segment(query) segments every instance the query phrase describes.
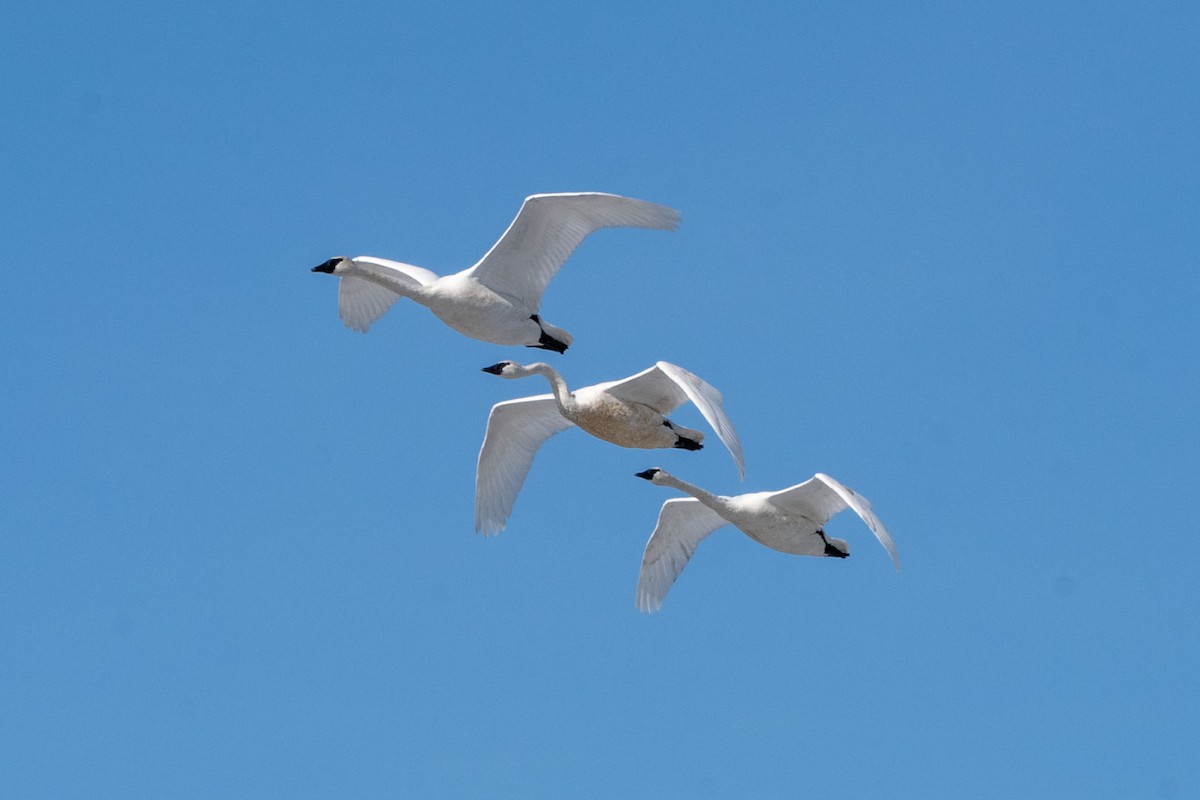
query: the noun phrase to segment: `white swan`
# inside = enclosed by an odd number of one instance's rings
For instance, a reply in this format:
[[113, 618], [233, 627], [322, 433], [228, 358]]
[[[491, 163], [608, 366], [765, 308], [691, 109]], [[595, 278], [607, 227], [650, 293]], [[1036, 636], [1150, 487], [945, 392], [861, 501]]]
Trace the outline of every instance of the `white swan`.
[[536, 194], [526, 198], [519, 212], [506, 231], [477, 264], [461, 272], [442, 277], [424, 268], [368, 256], [331, 258], [311, 270], [340, 276], [339, 313], [347, 327], [364, 332], [401, 296], [408, 297], [430, 309], [443, 322], [466, 336], [497, 344], [521, 345], [563, 352], [573, 341], [569, 333], [542, 320], [537, 312], [544, 289], [576, 247], [591, 233], [605, 227], [633, 227], [672, 230], [680, 223], [679, 211], [649, 202], [603, 193]]
[[745, 461], [737, 434], [724, 412], [720, 392], [694, 374], [675, 365], [660, 361], [653, 367], [622, 380], [598, 384], [571, 392], [558, 372], [543, 362], [524, 366], [511, 361], [503, 361], [482, 370], [511, 380], [540, 373], [551, 383], [552, 393], [502, 402], [492, 407], [477, 466], [475, 529], [487, 535], [502, 531], [537, 451], [551, 436], [575, 425], [601, 439], [629, 448], [664, 448], [701, 449], [703, 433], [674, 424], [664, 416], [689, 400], [693, 402], [730, 452], [743, 478]]
[[645, 547], [636, 594], [636, 606], [643, 611], [658, 611], [671, 586], [687, 564], [699, 542], [724, 524], [733, 524], [752, 539], [770, 548], [784, 553], [845, 558], [849, 555], [849, 544], [844, 540], [826, 536], [822, 527], [838, 512], [850, 507], [864, 521], [890, 555], [896, 568], [900, 569], [898, 556], [891, 536], [866, 499], [827, 475], [819, 473], [803, 483], [779, 491], [751, 493], [734, 496], [717, 496], [677, 478], [657, 467], [635, 474], [653, 483], [678, 489], [692, 497], [667, 500], [662, 506], [656, 526]]

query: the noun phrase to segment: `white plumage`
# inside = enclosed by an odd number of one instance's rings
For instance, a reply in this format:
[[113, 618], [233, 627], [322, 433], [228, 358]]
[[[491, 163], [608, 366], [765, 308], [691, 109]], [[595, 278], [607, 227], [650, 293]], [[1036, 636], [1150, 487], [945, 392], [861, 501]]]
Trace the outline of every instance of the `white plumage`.
[[755, 541], [780, 552], [801, 555], [848, 557], [850, 547], [846, 541], [826, 536], [822, 527], [838, 512], [850, 507], [862, 519], [890, 555], [897, 570], [901, 568], [892, 538], [865, 498], [822, 472], [802, 483], [779, 491], [751, 493], [734, 496], [718, 496], [683, 481], [656, 467], [636, 475], [657, 484], [672, 487], [692, 496], [667, 500], [661, 508], [657, 524], [645, 547], [636, 595], [636, 606], [643, 611], [658, 610], [671, 586], [685, 567], [700, 541], [724, 524], [732, 524]]
[[442, 277], [424, 268], [370, 256], [332, 258], [312, 270], [340, 276], [339, 314], [347, 326], [364, 333], [399, 297], [407, 297], [429, 308], [439, 319], [466, 336], [498, 344], [527, 346], [563, 352], [571, 344], [571, 334], [540, 319], [538, 311], [544, 289], [573, 251], [591, 232], [611, 226], [674, 230], [681, 220], [677, 210], [644, 201], [603, 193], [559, 193], [528, 196], [511, 225], [479, 262], [463, 271]]
[[651, 368], [623, 380], [594, 385], [571, 392], [557, 371], [541, 362], [525, 366], [506, 360], [483, 370], [512, 380], [540, 373], [551, 383], [552, 393], [499, 403], [492, 408], [477, 466], [475, 528], [487, 535], [503, 530], [535, 455], [545, 441], [558, 432], [576, 425], [595, 436], [624, 447], [700, 449], [704, 434], [672, 423], [664, 416], [690, 399], [715, 431], [733, 457], [740, 475], [744, 477], [744, 459], [738, 435], [724, 412], [721, 393], [699, 377], [678, 366], [661, 361]]

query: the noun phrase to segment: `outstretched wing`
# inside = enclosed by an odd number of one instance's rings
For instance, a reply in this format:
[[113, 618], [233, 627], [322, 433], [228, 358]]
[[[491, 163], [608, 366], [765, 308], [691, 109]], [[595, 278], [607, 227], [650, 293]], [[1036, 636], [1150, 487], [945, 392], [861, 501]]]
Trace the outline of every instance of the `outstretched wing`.
[[575, 425], [559, 413], [552, 394], [544, 394], [495, 404], [490, 413], [484, 440], [478, 457], [475, 506], [475, 529], [487, 535], [496, 534], [505, 529], [506, 522], [536, 454], [544, 442], [557, 433]]
[[668, 591], [685, 567], [700, 541], [728, 521], [694, 498], [674, 498], [665, 502], [661, 508], [657, 524], [645, 547], [636, 594], [636, 605], [639, 610], [650, 612], [659, 610]]
[[340, 279], [339, 290], [339, 315], [346, 326], [356, 331], [364, 332], [389, 309], [400, 295], [383, 286], [366, 279], [352, 276], [345, 276]]
[[852, 509], [865, 523], [889, 554], [897, 570], [901, 568], [895, 546], [889, 532], [874, 512], [868, 500], [826, 474], [818, 473], [810, 480], [767, 496], [767, 501], [790, 513], [806, 517], [821, 527], [834, 515], [847, 508]]
[[[400, 295], [383, 284], [363, 277], [345, 276], [340, 279], [339, 292], [339, 314], [345, 325], [356, 331], [366, 332], [372, 324], [386, 312]], [[361, 268], [385, 281], [404, 283], [428, 284], [437, 279], [437, 274], [419, 267], [369, 256], [359, 256], [352, 260]]]
[[392, 273], [398, 273], [422, 285], [428, 285], [437, 280], [440, 276], [430, 270], [417, 266], [371, 256], [358, 256], [353, 259], [359, 266], [374, 265]]
[[606, 392], [627, 401], [645, 404], [665, 415], [689, 400], [694, 404], [728, 449], [736, 464], [740, 477], [744, 480], [744, 455], [738, 434], [723, 410], [723, 397], [717, 389], [686, 369], [664, 361], [658, 361], [655, 366], [626, 379], [602, 385]]
[[526, 198], [518, 214], [505, 232], [480, 261], [467, 271], [486, 286], [499, 293], [520, 300], [535, 311], [547, 285], [576, 247], [592, 232], [605, 227], [632, 227], [672, 230], [679, 226], [680, 214], [676, 210], [644, 201], [603, 193], [561, 193], [532, 195]]

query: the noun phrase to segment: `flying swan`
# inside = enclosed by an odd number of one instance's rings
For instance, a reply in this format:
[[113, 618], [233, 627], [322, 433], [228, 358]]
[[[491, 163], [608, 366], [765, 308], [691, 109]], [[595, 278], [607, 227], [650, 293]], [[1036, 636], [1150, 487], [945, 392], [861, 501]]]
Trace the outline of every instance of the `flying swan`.
[[539, 306], [544, 289], [578, 245], [592, 232], [608, 226], [674, 230], [680, 222], [679, 211], [649, 202], [603, 193], [559, 193], [528, 196], [508, 229], [476, 265], [457, 273], [441, 276], [421, 267], [369, 256], [331, 258], [311, 270], [340, 276], [339, 313], [346, 326], [364, 333], [401, 295], [429, 308], [443, 322], [468, 337], [502, 345], [518, 345], [564, 352], [573, 340], [570, 334], [539, 318]]
[[901, 568], [892, 538], [865, 498], [822, 472], [802, 483], [779, 491], [751, 493], [734, 496], [718, 496], [679, 479], [656, 467], [635, 474], [655, 484], [676, 488], [692, 497], [667, 500], [662, 506], [656, 526], [645, 547], [636, 594], [636, 606], [643, 611], [651, 612], [659, 609], [672, 584], [685, 567], [700, 541], [724, 524], [732, 524], [752, 539], [770, 548], [784, 553], [843, 558], [849, 556], [849, 544], [844, 540], [826, 536], [823, 527], [835, 514], [847, 508], [854, 509], [890, 555], [897, 570]]
[[502, 531], [538, 449], [554, 434], [576, 425], [600, 439], [628, 448], [662, 448], [701, 449], [704, 434], [672, 423], [664, 416], [689, 400], [694, 403], [732, 455], [740, 475], [744, 479], [744, 457], [737, 433], [725, 414], [720, 392], [691, 372], [661, 360], [656, 365], [633, 376], [571, 391], [557, 371], [543, 362], [525, 365], [505, 360], [482, 370], [512, 380], [540, 374], [550, 382], [552, 393], [497, 403], [491, 410], [477, 464], [475, 528], [487, 535]]

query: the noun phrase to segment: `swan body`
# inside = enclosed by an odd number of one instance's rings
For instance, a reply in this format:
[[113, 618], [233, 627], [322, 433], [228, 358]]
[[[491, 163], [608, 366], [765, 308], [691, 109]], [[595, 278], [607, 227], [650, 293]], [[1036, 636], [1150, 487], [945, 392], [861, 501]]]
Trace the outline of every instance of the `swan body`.
[[660, 361], [653, 367], [623, 380], [603, 383], [571, 391], [559, 373], [544, 362], [524, 365], [504, 360], [483, 370], [511, 380], [541, 374], [551, 383], [552, 393], [498, 403], [492, 408], [477, 466], [475, 528], [487, 535], [503, 530], [535, 455], [543, 443], [558, 432], [576, 426], [601, 439], [628, 448], [662, 448], [701, 449], [704, 433], [675, 424], [665, 416], [688, 400], [694, 403], [732, 455], [740, 475], [744, 478], [744, 459], [738, 435], [726, 416], [720, 392], [695, 375], [678, 366]]
[[346, 326], [364, 333], [400, 297], [407, 297], [431, 310], [442, 321], [465, 336], [497, 344], [520, 345], [564, 352], [573, 340], [569, 333], [542, 320], [538, 312], [543, 291], [576, 247], [592, 232], [609, 226], [675, 230], [681, 218], [676, 210], [644, 201], [603, 193], [559, 193], [528, 196], [511, 225], [479, 262], [462, 272], [441, 276], [424, 268], [370, 256], [332, 258], [312, 269], [340, 277], [339, 313]]
[[723, 525], [732, 524], [752, 539], [774, 550], [790, 554], [846, 558], [849, 554], [849, 542], [825, 535], [823, 526], [837, 513], [847, 508], [853, 509], [888, 552], [899, 571], [899, 560], [892, 538], [865, 498], [822, 472], [802, 483], [779, 491], [751, 493], [734, 496], [715, 495], [681, 480], [658, 468], [652, 468], [636, 475], [655, 484], [674, 488], [691, 496], [667, 500], [661, 508], [657, 524], [645, 547], [636, 595], [636, 606], [643, 611], [658, 611], [671, 586], [686, 565], [700, 541]]

